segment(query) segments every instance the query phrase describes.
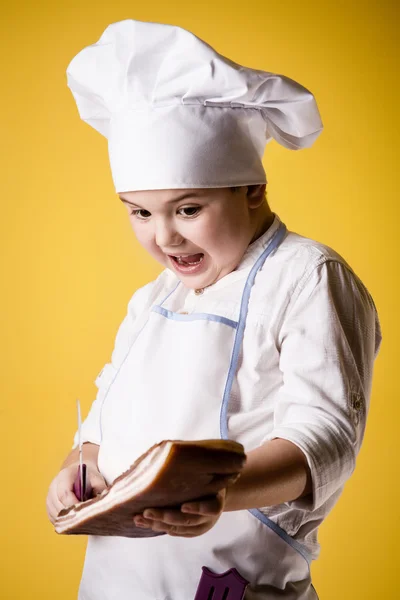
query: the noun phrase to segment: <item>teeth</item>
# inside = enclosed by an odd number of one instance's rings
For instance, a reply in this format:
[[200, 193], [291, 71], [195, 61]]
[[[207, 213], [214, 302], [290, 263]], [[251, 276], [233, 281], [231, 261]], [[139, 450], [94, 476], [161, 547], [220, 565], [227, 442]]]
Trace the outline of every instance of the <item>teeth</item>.
[[[185, 257], [178, 256], [180, 257], [176, 257], [178, 264], [183, 265], [193, 265], [201, 263], [204, 257], [205, 256], [201, 256], [200, 260], [192, 262], [184, 262], [183, 259]], [[189, 256], [191, 255], [186, 255]]]

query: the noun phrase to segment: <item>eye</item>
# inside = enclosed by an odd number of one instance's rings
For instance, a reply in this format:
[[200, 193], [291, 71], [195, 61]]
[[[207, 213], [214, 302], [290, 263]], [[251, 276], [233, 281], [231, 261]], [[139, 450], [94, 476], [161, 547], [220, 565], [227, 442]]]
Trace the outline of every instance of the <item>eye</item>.
[[131, 211], [130, 214], [138, 218], [139, 219], [144, 220], [148, 219], [151, 215], [152, 214], [148, 211], [144, 209], [135, 209]]
[[183, 207], [178, 210], [178, 213], [185, 217], [195, 217], [200, 212], [201, 208], [200, 206], [189, 206], [187, 207]]

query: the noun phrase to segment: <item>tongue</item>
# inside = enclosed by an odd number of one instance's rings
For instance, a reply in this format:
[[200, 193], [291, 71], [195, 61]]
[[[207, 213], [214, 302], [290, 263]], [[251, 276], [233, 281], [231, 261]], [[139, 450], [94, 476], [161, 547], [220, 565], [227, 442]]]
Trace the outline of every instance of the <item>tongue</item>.
[[200, 261], [200, 260], [203, 255], [203, 254], [199, 253], [201, 254], [196, 254], [185, 257], [182, 257], [181, 260], [183, 263], [188, 264], [194, 263]]

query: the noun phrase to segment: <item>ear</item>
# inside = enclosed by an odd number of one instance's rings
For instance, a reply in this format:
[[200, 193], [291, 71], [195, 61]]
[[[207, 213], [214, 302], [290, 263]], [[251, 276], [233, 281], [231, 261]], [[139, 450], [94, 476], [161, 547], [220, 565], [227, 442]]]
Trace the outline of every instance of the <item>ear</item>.
[[248, 207], [251, 209], [255, 209], [262, 205], [265, 198], [266, 184], [260, 184], [256, 185], [249, 185], [247, 191], [247, 195]]

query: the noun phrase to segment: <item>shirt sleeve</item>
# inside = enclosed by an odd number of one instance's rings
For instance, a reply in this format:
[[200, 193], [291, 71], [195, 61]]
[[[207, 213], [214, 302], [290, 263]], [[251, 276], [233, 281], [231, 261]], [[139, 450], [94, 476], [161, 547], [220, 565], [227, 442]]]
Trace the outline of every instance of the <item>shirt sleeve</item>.
[[373, 364], [381, 342], [380, 326], [373, 300], [357, 276], [345, 265], [335, 260], [326, 260], [313, 269], [292, 299], [287, 315], [283, 322], [279, 337], [280, 361], [283, 383], [279, 392], [274, 415], [274, 430], [264, 440], [278, 438], [287, 439], [299, 447], [305, 455], [311, 472], [313, 495], [286, 503], [291, 507], [314, 510], [320, 507], [342, 486], [352, 473], [364, 434], [371, 390]]
[[[100, 445], [101, 439], [101, 430], [100, 423], [101, 409], [106, 395], [118, 371], [129, 351], [132, 341], [136, 319], [146, 305], [146, 303], [156, 283], [157, 280], [146, 285], [135, 292], [128, 304], [127, 314], [118, 329], [115, 340], [114, 347], [111, 357], [111, 362], [105, 364], [95, 380], [98, 391], [95, 399], [92, 404], [87, 417], [82, 423], [81, 433], [82, 439], [82, 443], [89, 442]], [[78, 432], [76, 431], [73, 444], [72, 449], [76, 448], [78, 444]]]

